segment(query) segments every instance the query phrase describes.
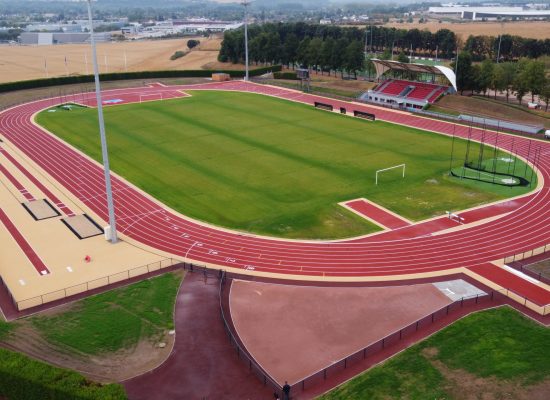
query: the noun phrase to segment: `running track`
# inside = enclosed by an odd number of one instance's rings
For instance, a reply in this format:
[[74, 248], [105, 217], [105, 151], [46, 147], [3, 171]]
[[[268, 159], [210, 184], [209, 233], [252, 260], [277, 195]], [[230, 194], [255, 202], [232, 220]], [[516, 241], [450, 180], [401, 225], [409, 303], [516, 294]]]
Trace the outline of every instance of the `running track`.
[[[395, 275], [438, 271], [461, 267], [478, 267], [485, 263], [550, 243], [550, 143], [534, 142], [524, 138], [487, 132], [484, 140], [491, 145], [498, 139], [498, 146], [534, 161], [534, 148], [541, 148], [536, 163], [544, 178], [544, 188], [520, 201], [513, 211], [494, 221], [454, 232], [434, 236], [415, 230], [415, 225], [398, 230], [399, 236], [388, 232], [361, 238], [328, 242], [280, 240], [241, 234], [198, 223], [165, 209], [147, 195], [116, 177], [112, 181], [119, 231], [139, 242], [181, 257], [187, 256], [196, 262], [249, 270], [288, 274], [334, 277]], [[62, 99], [48, 99], [25, 104], [7, 110], [0, 114], [0, 132], [16, 146], [104, 220], [108, 220], [102, 167], [33, 124], [32, 117], [38, 111], [58, 103]], [[173, 94], [175, 89], [233, 90], [259, 93], [310, 104], [316, 101], [375, 113], [378, 119], [442, 133], [468, 137], [468, 128], [393, 111], [339, 101], [273, 87], [238, 81], [220, 83], [208, 83], [196, 85], [111, 90], [104, 92], [104, 100], [119, 98], [137, 98], [140, 94], [166, 92]], [[75, 100], [94, 105], [94, 101], [89, 95], [78, 99], [78, 94]], [[471, 134], [472, 139], [481, 139], [482, 130], [473, 128]]]

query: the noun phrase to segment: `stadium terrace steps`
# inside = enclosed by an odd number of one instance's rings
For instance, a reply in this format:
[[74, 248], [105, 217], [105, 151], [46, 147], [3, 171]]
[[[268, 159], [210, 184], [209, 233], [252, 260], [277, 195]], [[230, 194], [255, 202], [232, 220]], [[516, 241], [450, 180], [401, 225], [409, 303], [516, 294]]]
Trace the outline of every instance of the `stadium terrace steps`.
[[432, 104], [447, 88], [444, 86], [428, 83], [409, 81], [391, 79], [382, 83], [374, 92], [381, 94], [419, 101], [426, 101]]

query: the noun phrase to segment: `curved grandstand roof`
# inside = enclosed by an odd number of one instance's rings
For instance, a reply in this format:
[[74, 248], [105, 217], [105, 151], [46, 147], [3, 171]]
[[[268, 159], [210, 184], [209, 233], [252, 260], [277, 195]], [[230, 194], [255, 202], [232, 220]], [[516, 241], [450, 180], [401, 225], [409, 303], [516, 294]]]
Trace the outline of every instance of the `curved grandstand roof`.
[[376, 71], [376, 79], [388, 70], [394, 70], [407, 71], [417, 73], [426, 73], [445, 76], [455, 90], [457, 90], [455, 74], [451, 68], [437, 65], [433, 66], [415, 63], [404, 63], [396, 61], [374, 59], [370, 59], [374, 64]]

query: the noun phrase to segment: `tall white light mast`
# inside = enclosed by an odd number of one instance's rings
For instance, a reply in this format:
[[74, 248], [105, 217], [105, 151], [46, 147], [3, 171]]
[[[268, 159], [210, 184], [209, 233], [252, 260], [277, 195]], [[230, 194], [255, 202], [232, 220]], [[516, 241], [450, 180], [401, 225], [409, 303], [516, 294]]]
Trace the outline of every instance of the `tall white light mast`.
[[241, 3], [244, 7], [244, 18], [245, 40], [245, 81], [249, 81], [249, 67], [248, 46], [248, 11], [247, 7], [250, 5], [250, 1], [246, 0], [245, 0]]
[[109, 239], [113, 244], [117, 242], [116, 224], [113, 199], [112, 192], [110, 175], [110, 171], [106, 139], [103, 112], [99, 77], [97, 57], [96, 47], [94, 35], [92, 14], [91, 7], [91, 0], [87, 0], [89, 27], [91, 42], [94, 73], [95, 87], [97, 105], [99, 124], [102, 152], [106, 190], [109, 219], [110, 231]]

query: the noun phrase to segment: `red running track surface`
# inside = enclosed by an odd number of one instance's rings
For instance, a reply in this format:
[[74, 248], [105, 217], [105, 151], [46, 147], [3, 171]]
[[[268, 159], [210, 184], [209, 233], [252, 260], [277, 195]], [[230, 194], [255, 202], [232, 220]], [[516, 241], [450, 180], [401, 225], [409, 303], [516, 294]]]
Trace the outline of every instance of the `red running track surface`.
[[31, 193], [7, 170], [0, 162], [0, 171], [15, 187], [25, 198], [25, 199], [29, 201], [33, 201], [35, 200]]
[[[147, 195], [114, 176], [112, 183], [119, 231], [137, 241], [180, 257], [186, 256], [198, 263], [210, 263], [217, 266], [285, 274], [336, 277], [394, 275], [446, 270], [458, 267], [472, 267], [547, 244], [550, 237], [550, 189], [550, 143], [535, 142], [540, 149], [537, 165], [545, 180], [543, 188], [520, 201], [509, 213], [494, 221], [439, 235], [429, 235], [429, 226], [422, 223], [397, 230], [399, 236], [390, 236], [390, 232], [342, 241], [306, 241], [278, 240], [233, 232], [202, 224], [165, 209]], [[108, 220], [102, 167], [32, 123], [32, 114], [62, 101], [54, 98], [21, 105], [0, 113], [0, 130], [4, 136], [103, 219]], [[140, 93], [191, 89], [245, 91], [283, 98], [312, 105], [316, 100], [331, 104], [337, 109], [342, 106], [376, 114], [378, 119], [445, 134], [480, 139], [483, 130], [461, 126], [361, 104], [353, 104], [275, 87], [259, 85], [242, 81], [220, 82], [195, 85], [111, 90], [106, 92], [106, 97], [135, 96]], [[485, 141], [490, 144], [498, 140], [499, 147], [515, 152], [533, 162], [535, 145], [525, 138], [486, 132]]]
[[73, 216], [75, 215], [72, 210], [68, 207], [56, 196], [41, 182], [24, 167], [8, 152], [4, 149], [0, 147], [0, 153], [2, 154], [34, 184], [38, 188], [67, 216]]
[[366, 201], [363, 199], [359, 199], [346, 202], [345, 205], [360, 214], [382, 226], [391, 229], [397, 229], [411, 225], [406, 221], [397, 217], [376, 204]]
[[514, 274], [490, 263], [468, 268], [472, 271], [483, 277], [488, 279], [497, 284], [505, 288], [509, 288], [534, 303], [540, 305], [545, 305], [550, 304], [550, 292], [526, 280], [519, 278]]
[[40, 275], [45, 275], [51, 273], [46, 266], [30, 245], [12, 222], [4, 211], [0, 207], [0, 220], [10, 234], [14, 239], [25, 254], [36, 270]]

